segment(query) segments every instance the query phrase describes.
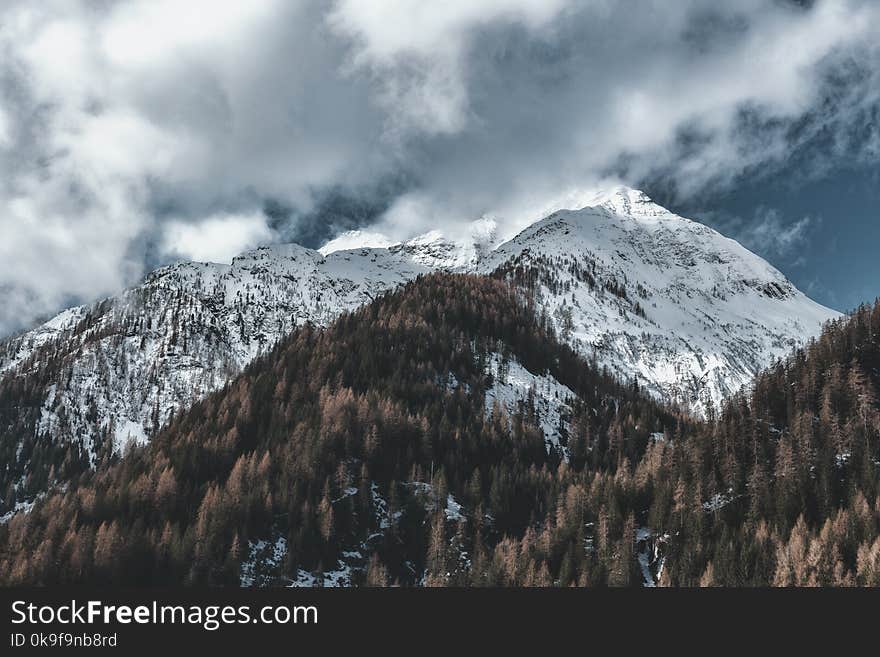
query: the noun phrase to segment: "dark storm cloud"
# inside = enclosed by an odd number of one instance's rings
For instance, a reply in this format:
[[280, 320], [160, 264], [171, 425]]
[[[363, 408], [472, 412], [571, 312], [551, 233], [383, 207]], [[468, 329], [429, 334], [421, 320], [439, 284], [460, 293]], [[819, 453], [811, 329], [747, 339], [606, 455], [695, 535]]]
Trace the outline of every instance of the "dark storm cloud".
[[559, 204], [575, 204], [589, 189], [609, 181], [652, 184], [674, 199], [730, 186], [742, 175], [775, 168], [792, 157], [802, 158], [804, 175], [817, 175], [840, 160], [875, 159], [880, 149], [877, 126], [879, 8], [868, 2], [697, 1], [499, 0], [472, 2], [257, 0], [248, 3], [154, 0], [11, 2], [5, 3], [0, 23], [0, 147], [0, 334], [57, 309], [72, 298], [87, 300], [136, 281], [146, 267], [175, 258], [226, 259], [239, 250], [264, 242], [295, 240], [315, 246], [342, 230], [370, 223], [398, 239], [438, 225], [450, 230], [482, 214], [493, 214], [508, 232]]

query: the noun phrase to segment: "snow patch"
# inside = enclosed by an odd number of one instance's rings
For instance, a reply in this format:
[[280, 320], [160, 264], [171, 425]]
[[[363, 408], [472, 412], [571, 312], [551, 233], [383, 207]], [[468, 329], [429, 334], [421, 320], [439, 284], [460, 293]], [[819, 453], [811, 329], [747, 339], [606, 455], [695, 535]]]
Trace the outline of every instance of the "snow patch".
[[35, 500], [24, 502], [17, 502], [12, 510], [0, 516], [0, 524], [7, 524], [15, 515], [20, 513], [25, 514], [30, 513], [36, 502]]
[[149, 439], [143, 427], [140, 423], [127, 419], [117, 420], [117, 422], [114, 426], [114, 451], [119, 452], [123, 450], [128, 444], [143, 445], [147, 443]]
[[242, 587], [266, 586], [278, 578], [278, 573], [288, 549], [286, 538], [280, 536], [271, 541], [261, 540], [249, 542], [247, 559], [242, 562], [240, 570], [240, 583]]
[[492, 377], [492, 386], [486, 390], [485, 400], [487, 417], [491, 416], [496, 403], [510, 415], [516, 414], [521, 404], [525, 403], [533, 394], [535, 413], [544, 436], [548, 453], [554, 449], [559, 450], [568, 460], [568, 448], [562, 444], [567, 439], [569, 424], [566, 418], [570, 417], [571, 411], [569, 400], [576, 398], [575, 393], [548, 374], [533, 374], [523, 366], [514, 358], [506, 358], [496, 352], [490, 356], [487, 366], [487, 371]]

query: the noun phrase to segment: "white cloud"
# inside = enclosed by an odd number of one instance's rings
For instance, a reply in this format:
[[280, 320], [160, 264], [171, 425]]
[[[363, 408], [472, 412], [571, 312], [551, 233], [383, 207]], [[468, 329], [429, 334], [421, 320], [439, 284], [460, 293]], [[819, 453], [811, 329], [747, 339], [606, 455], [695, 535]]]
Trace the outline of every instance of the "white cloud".
[[164, 228], [162, 247], [165, 252], [190, 261], [228, 263], [244, 249], [256, 246], [269, 241], [272, 237], [272, 232], [267, 225], [265, 216], [261, 213], [249, 215], [220, 215], [207, 218], [195, 223], [177, 220], [169, 222]]
[[0, 109], [0, 149], [9, 143], [10, 137], [9, 133], [10, 129], [9, 121], [1, 106]]
[[750, 227], [751, 239], [755, 244], [762, 244], [765, 249], [783, 255], [789, 255], [794, 250], [805, 243], [809, 230], [817, 223], [813, 218], [806, 216], [789, 223], [783, 223], [779, 212], [772, 208], [762, 207], [758, 209], [755, 223]]
[[[389, 114], [388, 128], [395, 140], [416, 144], [413, 162], [421, 184], [394, 204], [380, 225], [398, 238], [404, 226], [413, 232], [486, 214], [502, 217], [509, 229], [534, 216], [527, 209], [552, 205], [552, 199], [593, 188], [615, 171], [631, 183], [658, 175], [673, 182], [682, 197], [713, 186], [728, 186], [747, 170], [784, 162], [798, 143], [843, 133], [859, 122], [859, 112], [878, 103], [875, 35], [880, 31], [880, 5], [861, 2], [820, 2], [809, 12], [782, 3], [748, 0], [734, 5], [700, 2], [642, 4], [637, 12], [623, 3], [594, 2], [536, 3], [526, 2], [448, 3], [420, 12], [415, 2], [362, 2], [339, 2], [329, 21], [336, 31], [353, 37], [350, 66], [376, 78], [378, 100]], [[840, 94], [829, 104], [826, 78], [853, 60], [859, 61], [871, 77], [852, 86], [867, 93]], [[858, 146], [862, 155], [871, 156], [870, 140]], [[804, 169], [823, 165], [818, 161], [804, 164]], [[694, 136], [683, 145], [685, 132]]]
[[806, 263], [802, 253], [814, 231], [820, 227], [821, 219], [811, 216], [805, 216], [795, 219], [789, 219], [777, 208], [759, 206], [751, 217], [731, 216], [710, 212], [705, 214], [703, 218], [709, 221], [725, 234], [735, 239], [751, 250], [775, 261], [783, 260], [791, 265], [802, 265]]
[[101, 45], [111, 62], [120, 67], [141, 67], [152, 69], [166, 65], [171, 60], [191, 57], [199, 59], [226, 55], [236, 51], [245, 56], [249, 39], [254, 39], [262, 28], [279, 14], [280, 0], [250, 0], [246, 2], [217, 2], [213, 0], [138, 0], [117, 5], [110, 14], [101, 32]]
[[456, 0], [428, 3], [417, 0], [340, 0], [327, 19], [334, 31], [355, 41], [352, 65], [355, 69], [366, 68], [375, 73], [380, 86], [379, 97], [397, 127], [428, 133], [454, 133], [462, 129], [468, 120], [468, 91], [466, 87], [468, 41], [478, 29], [496, 22], [522, 24], [531, 29], [544, 27], [570, 3], [563, 0]]
[[[264, 198], [276, 198], [306, 209], [314, 189], [361, 179], [381, 169], [367, 151], [381, 125], [359, 83], [337, 76], [336, 46], [314, 30], [322, 20], [316, 4], [273, 1], [231, 3], [124, 0], [102, 4], [54, 0], [39, 3], [8, 1], [0, 25], [0, 103], [0, 243], [0, 336], [74, 300], [86, 301], [134, 283], [142, 276], [149, 245], [164, 240], [166, 223], [209, 221], [220, 213], [235, 213], [260, 207]], [[226, 242], [205, 253], [227, 255], [267, 233], [234, 225]], [[25, 218], [21, 198], [30, 206]]]
[[140, 273], [129, 257], [129, 248], [148, 219], [144, 216], [131, 214], [128, 198], [119, 194], [121, 190], [110, 188], [98, 198], [81, 203], [73, 201], [67, 204], [53, 202], [50, 198], [63, 196], [57, 189], [47, 192], [44, 182], [32, 178], [19, 181], [21, 194], [4, 200], [0, 222], [0, 299], [1, 305], [0, 328], [14, 329], [19, 321], [51, 314], [76, 299], [90, 299], [117, 292], [121, 281], [129, 280]]

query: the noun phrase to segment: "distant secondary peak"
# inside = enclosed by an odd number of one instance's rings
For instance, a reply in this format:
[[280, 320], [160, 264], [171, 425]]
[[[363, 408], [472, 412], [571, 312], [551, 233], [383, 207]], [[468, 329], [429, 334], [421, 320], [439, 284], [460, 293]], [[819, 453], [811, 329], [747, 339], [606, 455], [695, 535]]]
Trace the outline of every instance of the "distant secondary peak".
[[382, 233], [359, 230], [351, 230], [343, 233], [334, 238], [318, 249], [321, 254], [325, 256], [336, 251], [349, 250], [363, 248], [388, 248], [399, 243], [390, 238]]

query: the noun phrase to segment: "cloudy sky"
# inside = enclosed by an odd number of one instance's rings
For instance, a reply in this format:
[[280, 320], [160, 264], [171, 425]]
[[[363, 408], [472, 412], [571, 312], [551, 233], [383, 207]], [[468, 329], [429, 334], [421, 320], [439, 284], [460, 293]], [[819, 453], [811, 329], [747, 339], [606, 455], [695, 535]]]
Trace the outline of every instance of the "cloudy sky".
[[400, 239], [439, 226], [451, 231], [488, 213], [512, 231], [571, 193], [619, 182], [637, 186], [676, 211], [713, 225], [765, 256], [817, 300], [844, 310], [880, 294], [878, 195], [880, 144], [880, 3], [868, 1], [716, 0], [448, 0], [440, 4], [411, 0], [252, 0], [232, 3], [213, 0], [0, 0], [0, 334], [18, 330], [70, 304], [112, 294], [157, 265], [180, 259], [223, 260], [252, 245], [292, 240], [316, 247], [342, 230], [365, 225]]

